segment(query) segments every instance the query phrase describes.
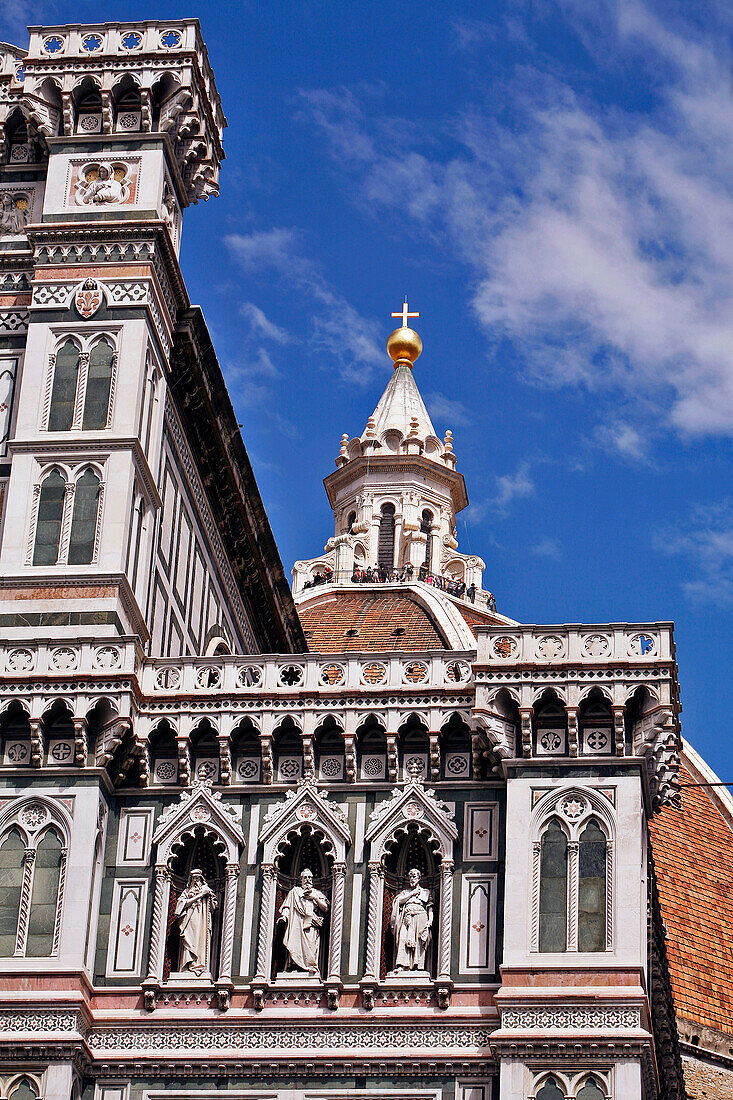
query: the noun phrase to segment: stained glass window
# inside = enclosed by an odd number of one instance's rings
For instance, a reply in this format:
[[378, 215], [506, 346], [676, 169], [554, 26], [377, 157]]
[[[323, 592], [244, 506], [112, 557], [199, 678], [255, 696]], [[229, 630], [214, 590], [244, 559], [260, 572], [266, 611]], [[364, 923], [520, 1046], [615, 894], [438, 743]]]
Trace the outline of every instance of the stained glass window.
[[53, 470], [43, 482], [41, 488], [38, 510], [33, 565], [55, 565], [58, 560], [64, 498], [66, 483], [58, 470]]
[[606, 946], [606, 838], [596, 822], [591, 820], [579, 838], [579, 888], [578, 947], [580, 951], [604, 951]]
[[83, 424], [83, 430], [101, 429], [106, 427], [108, 414], [114, 351], [107, 339], [102, 339], [95, 345], [90, 354], [86, 390]]
[[0, 848], [0, 957], [9, 957], [14, 954], [16, 939], [20, 899], [23, 879], [25, 845], [18, 829], [13, 829], [6, 836]]
[[78, 381], [79, 361], [79, 350], [71, 340], [67, 340], [58, 350], [56, 357], [48, 425], [48, 431], [69, 431], [72, 426]]
[[564, 952], [567, 947], [567, 877], [568, 873], [567, 840], [565, 834], [557, 821], [552, 821], [541, 839], [541, 850], [539, 917], [539, 951], [544, 952]]
[[57, 907], [62, 851], [62, 844], [54, 829], [49, 829], [38, 845], [34, 868], [33, 883], [26, 952], [26, 956], [39, 957], [51, 956], [52, 951]]

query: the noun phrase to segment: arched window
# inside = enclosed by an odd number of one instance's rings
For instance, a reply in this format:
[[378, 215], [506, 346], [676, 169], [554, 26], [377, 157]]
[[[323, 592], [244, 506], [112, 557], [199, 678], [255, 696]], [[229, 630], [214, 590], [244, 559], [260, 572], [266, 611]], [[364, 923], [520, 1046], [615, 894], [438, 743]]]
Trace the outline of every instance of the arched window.
[[357, 515], [355, 511], [353, 511], [348, 514], [346, 525], [346, 533], [351, 534], [353, 530], [353, 527], [356, 522]]
[[69, 338], [58, 350], [56, 354], [48, 426], [48, 431], [70, 431], [73, 424], [80, 360], [80, 352], [75, 343]]
[[76, 133], [102, 133], [102, 101], [100, 91], [91, 79], [87, 78], [83, 81], [81, 86], [74, 95], [76, 107]]
[[76, 484], [69, 546], [68, 563], [74, 565], [91, 563], [93, 559], [100, 493], [100, 479], [93, 470], [87, 469]]
[[426, 545], [424, 563], [429, 573], [432, 567], [432, 532], [433, 514], [428, 510], [424, 510], [422, 513], [420, 529], [421, 533], [426, 534]]
[[389, 503], [382, 505], [379, 526], [377, 564], [391, 571], [394, 564], [395, 518], [395, 506]]
[[141, 98], [140, 91], [129, 76], [123, 78], [115, 105], [115, 127], [117, 131], [128, 132], [140, 131], [141, 127]]
[[28, 1077], [24, 1076], [12, 1086], [9, 1092], [9, 1100], [38, 1100], [39, 1092], [35, 1084]]
[[577, 1100], [606, 1100], [606, 1093], [599, 1085], [596, 1077], [589, 1077], [577, 1093]]
[[0, 879], [3, 885], [0, 891], [0, 957], [12, 957], [15, 949], [19, 908], [24, 872], [25, 843], [18, 829], [11, 829], [0, 845]]
[[33, 565], [54, 565], [58, 562], [61, 531], [66, 483], [59, 470], [52, 470], [41, 485], [37, 516]]
[[[578, 950], [589, 952], [606, 950], [606, 855], [607, 845], [606, 838], [596, 821], [592, 819], [579, 837]], [[589, 1092], [588, 1097], [596, 1094]]]
[[567, 947], [568, 844], [566, 835], [558, 822], [553, 819], [541, 839], [539, 915], [539, 951], [544, 952], [564, 952]]
[[37, 957], [46, 957], [52, 955], [59, 898], [60, 875], [62, 859], [62, 842], [54, 829], [49, 829], [44, 835], [37, 847], [33, 875], [33, 885], [26, 951], [26, 956]]
[[102, 429], [107, 425], [114, 356], [114, 349], [106, 338], [102, 338], [92, 349], [89, 356], [89, 361], [82, 428], [86, 430]]
[[547, 1079], [540, 1090], [536, 1094], [536, 1100], [565, 1100], [565, 1093], [560, 1087], [556, 1078], [553, 1076]]

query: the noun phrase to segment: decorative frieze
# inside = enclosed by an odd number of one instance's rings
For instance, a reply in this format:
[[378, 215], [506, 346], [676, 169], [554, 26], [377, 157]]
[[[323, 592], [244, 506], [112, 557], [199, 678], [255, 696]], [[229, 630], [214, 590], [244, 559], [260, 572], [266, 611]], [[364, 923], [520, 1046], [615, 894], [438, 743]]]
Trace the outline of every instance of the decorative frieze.
[[640, 1008], [625, 1006], [604, 1006], [561, 1005], [557, 1006], [540, 1006], [521, 1008], [501, 1008], [501, 1030], [575, 1030], [602, 1031], [628, 1029], [639, 1029], [641, 1025]]

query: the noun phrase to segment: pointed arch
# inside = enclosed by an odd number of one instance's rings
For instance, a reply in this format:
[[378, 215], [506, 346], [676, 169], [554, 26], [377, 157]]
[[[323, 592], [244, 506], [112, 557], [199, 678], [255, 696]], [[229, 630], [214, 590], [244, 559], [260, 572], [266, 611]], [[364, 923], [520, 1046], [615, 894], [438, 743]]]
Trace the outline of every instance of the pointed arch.
[[32, 561], [34, 565], [48, 566], [57, 564], [59, 559], [66, 488], [67, 482], [58, 467], [54, 467], [44, 478], [40, 485], [36, 520], [33, 555]]
[[81, 356], [81, 349], [75, 338], [69, 337], [56, 349], [52, 367], [52, 385], [47, 424], [48, 431], [68, 431], [72, 429], [78, 387]]
[[82, 430], [97, 430], [107, 428], [109, 421], [113, 377], [116, 360], [115, 345], [109, 336], [101, 335], [93, 344], [89, 352], [86, 380], [82, 426]]
[[81, 475], [76, 479], [69, 542], [68, 561], [70, 565], [90, 564], [94, 561], [97, 542], [102, 486], [101, 476], [91, 467], [87, 467]]

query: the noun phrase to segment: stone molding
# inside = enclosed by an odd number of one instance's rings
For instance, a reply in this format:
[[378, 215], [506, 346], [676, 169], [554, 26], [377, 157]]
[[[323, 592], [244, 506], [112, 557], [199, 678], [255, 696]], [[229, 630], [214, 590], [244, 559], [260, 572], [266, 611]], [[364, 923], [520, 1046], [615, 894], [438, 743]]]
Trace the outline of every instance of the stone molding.
[[501, 1030], [573, 1030], [596, 1031], [630, 1029], [641, 1029], [641, 1015], [639, 1007], [623, 1006], [576, 1006], [555, 1006], [520, 1008], [501, 1008]]

